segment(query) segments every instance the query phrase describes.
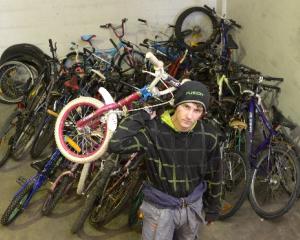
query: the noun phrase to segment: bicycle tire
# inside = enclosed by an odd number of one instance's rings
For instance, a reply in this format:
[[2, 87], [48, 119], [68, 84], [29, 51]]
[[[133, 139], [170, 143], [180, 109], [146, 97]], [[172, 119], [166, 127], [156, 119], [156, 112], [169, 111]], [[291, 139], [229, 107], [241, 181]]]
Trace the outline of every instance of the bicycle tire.
[[0, 167], [2, 167], [8, 160], [11, 154], [11, 147], [12, 139], [16, 132], [16, 127], [17, 119], [20, 113], [18, 110], [16, 110], [9, 116], [3, 125], [0, 132]]
[[251, 172], [250, 163], [243, 157], [241, 153], [235, 151], [229, 150], [227, 151], [225, 150], [222, 161], [223, 165], [223, 177], [222, 186], [221, 205], [221, 209], [219, 219], [222, 220], [226, 219], [234, 215], [240, 208], [244, 202], [248, 195], [251, 177]]
[[73, 224], [71, 228], [71, 232], [74, 234], [81, 230], [85, 222], [92, 210], [95, 205], [95, 204], [99, 199], [99, 193], [102, 193], [106, 187], [107, 181], [113, 169], [115, 164], [114, 162], [109, 160], [105, 160], [105, 164], [103, 169], [99, 177], [99, 179], [93, 187], [91, 188], [89, 193], [87, 194], [86, 199], [79, 215]]
[[139, 182], [140, 176], [140, 172], [138, 168], [133, 171], [131, 171], [129, 175], [120, 183], [115, 186], [113, 186], [113, 190], [110, 189], [110, 192], [107, 192], [110, 187], [118, 179], [115, 177], [110, 177], [107, 181], [107, 188], [103, 191], [102, 195], [102, 199], [99, 205], [93, 208], [89, 217], [89, 221], [95, 228], [99, 228], [108, 223], [123, 210], [125, 205], [132, 196], [131, 196], [134, 190]]
[[222, 101], [221, 99], [219, 110], [215, 113], [217, 116], [217, 118], [223, 125], [228, 124], [228, 123], [232, 117], [236, 106], [236, 98], [234, 97], [228, 96], [226, 97], [222, 97]]
[[[175, 24], [175, 36], [180, 43], [192, 51], [196, 52], [201, 51], [206, 48], [210, 46], [217, 37], [219, 32], [218, 27], [218, 22], [216, 18], [212, 15], [210, 11], [202, 7], [191, 7], [182, 12], [178, 17]], [[200, 35], [204, 32], [205, 36]], [[201, 26], [198, 24], [202, 24]]]
[[22, 43], [23, 44], [19, 44], [13, 45], [9, 47], [2, 53], [0, 61], [0, 65], [8, 61], [13, 61], [15, 60], [20, 61], [35, 68], [39, 74], [42, 71], [46, 63], [47, 59], [51, 58], [50, 57], [44, 53], [41, 49], [34, 45], [30, 44]]
[[20, 61], [9, 61], [4, 63], [0, 67], [0, 101], [4, 103], [16, 103], [22, 100], [25, 93], [26, 89], [33, 85], [34, 80], [35, 76], [31, 68]]
[[120, 72], [121, 75], [133, 75], [137, 73], [137, 72], [141, 72], [142, 68], [143, 64], [144, 66], [144, 61], [145, 55], [142, 53], [135, 51], [131, 51], [133, 52], [124, 52], [120, 57], [117, 64], [118, 68], [121, 69]]
[[35, 139], [33, 140], [33, 144], [30, 151], [31, 157], [35, 159], [40, 157], [50, 143], [51, 145], [53, 141], [53, 136], [55, 121], [56, 120], [52, 118], [45, 122], [44, 120], [41, 125], [38, 128]]
[[[95, 119], [89, 126], [91, 131], [95, 131], [96, 135], [95, 134], [95, 139], [90, 139], [90, 144], [91, 148], [90, 151], [77, 151], [65, 141], [65, 136], [67, 132], [70, 137], [70, 133], [76, 136], [77, 130], [75, 121], [77, 121], [83, 117], [82, 114], [86, 116], [104, 105], [101, 101], [90, 97], [80, 97], [73, 100], [63, 107], [56, 121], [54, 135], [55, 133], [55, 139], [57, 146], [63, 155], [69, 160], [78, 163], [86, 163], [91, 162], [100, 158], [106, 151], [108, 144], [113, 132], [107, 128], [107, 122], [109, 119], [102, 123], [100, 118]], [[76, 144], [81, 148], [85, 146], [78, 142], [81, 140], [78, 136]], [[82, 140], [84, 136], [82, 133]], [[74, 139], [71, 140], [75, 141]]]
[[84, 62], [84, 54], [81, 52], [78, 53], [78, 54], [74, 51], [70, 52], [62, 59], [62, 64], [66, 69], [70, 69], [76, 64], [83, 64]]
[[64, 175], [60, 181], [59, 181], [54, 189], [54, 190], [49, 192], [46, 199], [43, 204], [41, 212], [42, 212], [42, 215], [47, 216], [49, 216], [52, 212], [58, 203], [59, 201], [67, 191], [72, 183], [74, 179], [74, 178], [69, 175]]
[[[33, 122], [32, 119], [21, 129], [21, 133], [14, 137], [14, 140], [12, 146], [12, 156], [15, 160], [19, 160], [29, 152], [32, 146], [36, 133], [36, 125], [42, 118], [41, 116], [37, 116], [37, 118]], [[38, 115], [43, 114], [41, 113], [37, 113]], [[27, 116], [31, 118], [33, 117], [31, 116]]]
[[[298, 199], [300, 183], [300, 172], [299, 161], [290, 154], [280, 148], [281, 147], [271, 146], [270, 156], [268, 149], [263, 151], [258, 158], [258, 162], [254, 170], [251, 181], [249, 197], [250, 203], [256, 214], [265, 219], [275, 219], [287, 213], [291, 208], [297, 199]], [[285, 186], [288, 180], [291, 180], [291, 185]], [[276, 197], [281, 197], [280, 202], [276, 201]], [[267, 199], [269, 194], [271, 194], [271, 199]]]
[[27, 198], [30, 194], [30, 190], [31, 191], [33, 187], [33, 183], [30, 183], [24, 188], [14, 197], [2, 216], [1, 219], [1, 224], [4, 225], [8, 225], [14, 221], [18, 215], [22, 213], [24, 209], [23, 208], [25, 201], [26, 203]]

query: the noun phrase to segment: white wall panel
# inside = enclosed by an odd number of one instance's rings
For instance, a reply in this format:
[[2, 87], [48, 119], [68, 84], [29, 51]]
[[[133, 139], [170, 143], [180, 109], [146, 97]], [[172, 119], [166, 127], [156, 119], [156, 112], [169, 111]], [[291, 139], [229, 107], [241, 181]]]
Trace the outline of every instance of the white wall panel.
[[284, 83], [280, 84], [282, 90], [279, 97], [278, 106], [286, 116], [290, 118], [300, 125], [300, 111], [299, 107], [300, 97], [300, 49], [299, 45], [300, 41], [300, 0], [283, 1], [279, 0], [251, 0], [247, 1], [233, 0], [228, 0], [227, 8], [229, 16], [239, 22], [244, 27], [235, 35], [239, 39], [240, 51], [240, 60], [244, 63], [257, 69], [266, 74], [284, 77]]
[[99, 28], [99, 24], [104, 24], [109, 22], [116, 23], [120, 23], [121, 19], [125, 17], [129, 19], [127, 25], [126, 38], [135, 42], [139, 42], [144, 38], [147, 30], [137, 22], [137, 18], [144, 18], [151, 22], [158, 29], [166, 29], [167, 24], [174, 24], [178, 14], [188, 7], [206, 4], [212, 7], [216, 6], [216, 0], [146, 0], [43, 0], [0, 0], [0, 53], [6, 48], [11, 45], [25, 42], [35, 44], [48, 53], [48, 39], [51, 38], [57, 42], [58, 50], [58, 54], [61, 56], [68, 52], [71, 40], [79, 43], [81, 34], [97, 34], [96, 46], [101, 47], [112, 47], [108, 39], [113, 36], [109, 31]]

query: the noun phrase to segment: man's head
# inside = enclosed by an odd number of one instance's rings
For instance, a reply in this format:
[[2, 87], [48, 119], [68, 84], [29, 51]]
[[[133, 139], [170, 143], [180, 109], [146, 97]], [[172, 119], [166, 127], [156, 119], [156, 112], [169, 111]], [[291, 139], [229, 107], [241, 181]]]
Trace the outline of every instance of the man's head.
[[197, 121], [204, 115], [208, 108], [209, 101], [210, 95], [207, 87], [203, 84], [199, 82], [195, 81], [187, 81], [179, 88], [175, 94], [175, 100], [174, 102], [176, 107], [175, 112], [172, 117], [172, 120], [175, 126], [178, 130], [183, 132], [190, 131], [194, 126]]
[[176, 107], [177, 106], [185, 102], [190, 102], [199, 103], [203, 105], [205, 112], [207, 112], [210, 98], [210, 94], [208, 89], [207, 86], [200, 82], [196, 81], [185, 81], [176, 92], [175, 95], [175, 99], [174, 103]]

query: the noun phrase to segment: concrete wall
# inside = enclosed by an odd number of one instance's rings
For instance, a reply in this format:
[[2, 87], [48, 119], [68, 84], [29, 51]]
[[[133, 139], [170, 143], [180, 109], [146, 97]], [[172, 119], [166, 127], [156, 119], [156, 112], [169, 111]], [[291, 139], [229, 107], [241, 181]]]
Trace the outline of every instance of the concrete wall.
[[299, 107], [300, 97], [300, 21], [300, 1], [296, 0], [283, 1], [281, 0], [250, 0], [246, 1], [236, 0], [227, 0], [227, 8], [228, 16], [236, 20], [244, 27], [236, 35], [240, 46], [239, 57], [242, 62], [259, 70], [266, 74], [284, 77], [285, 81], [280, 86], [282, 90], [278, 100], [278, 106], [285, 115], [300, 125], [300, 111]]
[[48, 39], [51, 38], [57, 42], [58, 50], [58, 54], [61, 56], [68, 52], [71, 41], [80, 42], [80, 35], [87, 34], [97, 34], [97, 39], [94, 44], [99, 47], [112, 47], [108, 39], [114, 35], [107, 30], [98, 28], [100, 24], [104, 24], [109, 22], [119, 24], [124, 17], [129, 19], [126, 25], [126, 38], [135, 42], [139, 42], [148, 35], [149, 30], [137, 22], [137, 18], [142, 18], [146, 19], [151, 23], [153, 31], [161, 30], [166, 31], [167, 24], [174, 24], [177, 16], [185, 9], [192, 6], [200, 6], [206, 4], [215, 8], [216, 0], [210, 0], [126, 0], [23, 0], [0, 0], [0, 54], [6, 48], [11, 45], [24, 42], [35, 44], [48, 53]]

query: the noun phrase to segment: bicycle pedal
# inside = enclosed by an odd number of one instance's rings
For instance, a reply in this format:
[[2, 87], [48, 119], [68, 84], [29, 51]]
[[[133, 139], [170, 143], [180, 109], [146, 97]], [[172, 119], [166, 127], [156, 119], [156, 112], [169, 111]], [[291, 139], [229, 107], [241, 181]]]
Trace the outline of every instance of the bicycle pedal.
[[27, 180], [25, 177], [21, 176], [19, 177], [18, 177], [16, 181], [19, 185], [23, 185]]

